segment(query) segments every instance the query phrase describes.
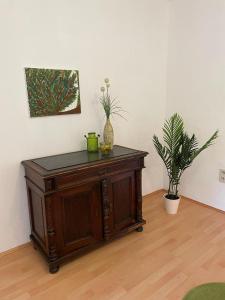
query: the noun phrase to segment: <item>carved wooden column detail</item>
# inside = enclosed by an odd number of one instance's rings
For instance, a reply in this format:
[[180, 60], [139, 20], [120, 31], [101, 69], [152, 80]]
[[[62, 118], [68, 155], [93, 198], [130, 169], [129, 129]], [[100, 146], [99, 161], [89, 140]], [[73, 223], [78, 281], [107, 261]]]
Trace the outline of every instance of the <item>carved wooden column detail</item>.
[[49, 244], [48, 247], [49, 251], [48, 255], [49, 269], [51, 273], [54, 273], [58, 271], [58, 265], [56, 262], [58, 258], [57, 252], [56, 239], [56, 234], [54, 225], [53, 214], [52, 199], [51, 197], [47, 197], [45, 200], [46, 208], [46, 214], [47, 228], [47, 232]]
[[102, 182], [102, 195], [103, 203], [104, 225], [104, 231], [103, 229], [104, 234], [104, 238], [105, 240], [109, 240], [110, 238], [110, 228], [109, 224], [110, 212], [110, 208], [111, 208], [109, 196], [108, 185], [108, 181], [107, 179], [103, 179]]
[[140, 169], [141, 170], [136, 170], [136, 184], [137, 200], [137, 220], [138, 222], [142, 222], [143, 221], [142, 214], [142, 170]]

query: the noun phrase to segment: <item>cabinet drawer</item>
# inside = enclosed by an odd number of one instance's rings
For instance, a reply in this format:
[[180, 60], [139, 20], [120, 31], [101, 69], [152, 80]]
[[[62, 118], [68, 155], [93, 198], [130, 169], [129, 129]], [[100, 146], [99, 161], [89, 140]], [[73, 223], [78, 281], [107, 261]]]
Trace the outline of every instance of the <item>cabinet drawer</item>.
[[126, 171], [138, 169], [140, 168], [140, 164], [139, 160], [130, 160], [132, 161], [128, 161], [120, 163], [115, 164], [108, 167], [107, 168], [107, 172], [110, 176], [110, 173], [118, 173], [122, 171]]
[[97, 175], [96, 171], [88, 171], [88, 173], [86, 172], [79, 172], [71, 174], [59, 176], [57, 176], [55, 180], [57, 189], [70, 187], [81, 183], [85, 183], [90, 181], [97, 180], [98, 178], [98, 173]]
[[57, 189], [65, 188], [70, 187], [81, 184], [86, 183], [100, 179], [102, 176], [120, 173], [122, 171], [126, 171], [138, 169], [140, 168], [140, 161], [138, 160], [131, 160], [129, 161], [112, 164], [109, 166], [105, 166], [99, 167], [99, 168], [92, 171], [88, 170], [88, 172], [80, 171], [71, 174], [58, 176], [55, 179], [55, 184]]

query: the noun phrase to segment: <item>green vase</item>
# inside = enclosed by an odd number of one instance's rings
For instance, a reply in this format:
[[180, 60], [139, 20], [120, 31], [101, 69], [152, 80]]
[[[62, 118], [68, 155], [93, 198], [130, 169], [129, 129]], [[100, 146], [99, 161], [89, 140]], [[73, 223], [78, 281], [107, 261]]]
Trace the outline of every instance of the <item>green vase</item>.
[[97, 135], [97, 137], [95, 132], [89, 132], [87, 137], [85, 134], [85, 137], [87, 141], [87, 151], [90, 152], [98, 152], [98, 137], [101, 135]]
[[104, 136], [104, 143], [108, 145], [111, 145], [111, 149], [113, 148], [114, 140], [114, 135], [113, 128], [111, 124], [109, 117], [106, 121], [106, 123], [104, 129], [103, 138]]

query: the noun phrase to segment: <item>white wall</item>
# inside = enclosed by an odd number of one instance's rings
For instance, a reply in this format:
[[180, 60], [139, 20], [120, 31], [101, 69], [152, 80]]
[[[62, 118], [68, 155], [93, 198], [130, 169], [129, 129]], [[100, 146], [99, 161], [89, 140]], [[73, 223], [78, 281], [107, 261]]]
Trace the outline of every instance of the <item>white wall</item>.
[[[10, 0], [0, 0], [0, 33], [1, 39], [0, 54], [0, 80], [1, 84], [0, 93], [1, 112], [0, 125], [1, 146], [0, 167], [0, 252], [28, 241], [30, 231], [23, 169], [19, 162], [25, 159], [78, 150], [85, 146], [83, 134], [91, 130], [101, 131], [104, 124], [104, 119], [97, 102], [98, 92], [103, 79], [107, 76], [111, 79], [113, 95], [118, 97], [122, 105], [128, 111], [127, 122], [116, 118], [114, 122], [116, 143], [149, 151], [150, 155], [146, 161], [147, 168], [144, 172], [143, 188], [145, 194], [162, 187], [162, 168], [158, 158], [153, 150], [151, 140], [153, 132], [159, 133], [165, 112], [166, 90], [166, 72], [168, 13], [168, 4], [166, 0], [116, 0], [112, 1], [98, 0], [63, 0], [41, 0], [37, 1], [25, 0], [16, 1]], [[40, 67], [78, 69], [80, 73], [80, 80], [82, 113], [78, 115], [59, 116], [38, 118], [30, 118], [28, 109], [24, 73], [24, 67]]]
[[225, 130], [225, 0], [172, 0], [171, 5], [169, 40], [168, 77], [168, 91], [167, 116], [174, 112], [179, 112], [183, 117], [189, 132], [196, 133], [199, 138], [200, 142], [205, 141], [213, 132], [217, 127], [220, 131], [220, 137], [214, 146], [208, 149], [197, 158], [192, 167], [186, 171], [184, 175], [181, 193], [189, 197], [221, 209], [225, 210], [225, 185], [218, 182], [218, 170], [225, 167], [225, 140], [224, 136]]

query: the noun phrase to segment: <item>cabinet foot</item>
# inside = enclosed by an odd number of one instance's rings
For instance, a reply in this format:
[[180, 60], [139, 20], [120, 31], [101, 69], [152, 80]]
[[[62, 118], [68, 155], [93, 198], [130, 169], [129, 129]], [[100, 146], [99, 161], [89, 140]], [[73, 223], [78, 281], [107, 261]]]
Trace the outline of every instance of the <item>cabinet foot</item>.
[[37, 250], [37, 246], [33, 243], [32, 245], [34, 250]]
[[49, 268], [49, 272], [52, 274], [57, 273], [59, 269], [59, 265], [50, 265]]
[[143, 226], [139, 227], [135, 230], [138, 232], [142, 232], [143, 230]]

